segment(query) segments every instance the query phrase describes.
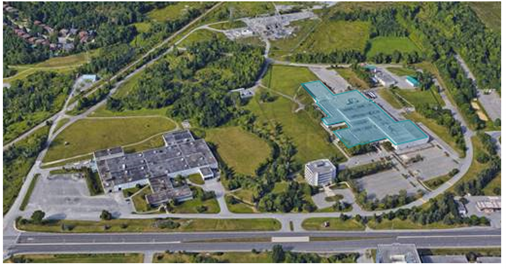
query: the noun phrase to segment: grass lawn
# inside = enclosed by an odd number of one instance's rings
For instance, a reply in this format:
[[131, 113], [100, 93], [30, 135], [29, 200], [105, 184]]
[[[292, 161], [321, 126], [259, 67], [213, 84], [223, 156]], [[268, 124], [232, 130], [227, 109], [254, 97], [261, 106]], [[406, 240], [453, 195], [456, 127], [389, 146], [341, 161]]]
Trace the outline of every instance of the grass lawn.
[[[339, 150], [332, 144], [328, 140], [328, 135], [324, 129], [320, 125], [320, 120], [314, 119], [305, 109], [294, 114], [294, 108], [298, 106], [290, 100], [281, 97], [272, 102], [261, 103], [258, 96], [255, 96], [246, 107], [258, 117], [258, 122], [262, 122], [266, 121], [272, 123], [279, 122], [283, 127], [283, 132], [292, 139], [297, 148], [296, 160], [302, 164], [315, 159], [328, 158], [334, 156], [345, 158]], [[291, 75], [290, 78], [295, 78], [297, 75]], [[305, 93], [308, 97], [309, 100], [309, 95]], [[307, 81], [300, 81], [301, 83]]]
[[242, 28], [247, 26], [244, 22], [239, 20], [234, 20], [236, 21], [229, 21], [217, 24], [210, 25], [210, 27], [221, 30], [225, 30], [238, 28]]
[[[200, 199], [196, 198], [180, 203], [171, 210], [171, 213], [198, 213], [213, 214], [218, 213], [220, 212], [220, 208], [217, 200], [215, 199], [209, 199], [205, 201], [201, 201]], [[201, 207], [199, 206], [204, 206], [207, 210], [203, 212], [197, 212], [197, 207]], [[192, 190], [197, 191], [202, 191], [199, 187], [191, 186]], [[194, 196], [195, 198], [195, 193]]]
[[127, 198], [131, 196], [136, 193], [142, 189], [143, 189], [144, 186], [138, 186], [131, 188], [127, 189], [123, 189], [122, 192], [124, 197]]
[[[347, 230], [345, 231], [354, 230], [365, 230], [365, 226], [361, 223], [357, 222], [353, 219], [348, 219], [350, 220], [343, 221], [339, 218], [329, 218], [321, 217], [319, 218], [309, 218], [303, 221], [302, 225], [303, 229], [308, 230]], [[329, 222], [329, 227], [324, 227], [324, 222]]]
[[185, 47], [194, 44], [192, 43], [200, 42], [208, 40], [212, 40], [215, 36], [219, 39], [226, 39], [225, 35], [221, 33], [205, 29], [201, 29], [194, 32], [190, 35], [182, 42], [177, 46], [181, 47]]
[[[18, 224], [17, 228], [21, 230], [43, 232], [66, 233], [87, 233], [132, 232], [179, 232], [202, 231], [275, 231], [281, 229], [281, 223], [275, 219], [266, 218], [260, 219], [184, 219], [168, 218], [166, 219], [117, 219], [106, 221], [61, 220], [42, 225], [30, 224]], [[179, 228], [171, 229], [158, 227], [158, 223], [165, 220], [171, 220], [180, 224]], [[62, 231], [61, 225], [64, 224], [68, 227], [74, 227], [70, 230]]]
[[360, 78], [357, 75], [351, 68], [339, 68], [335, 69], [339, 74], [340, 75], [354, 87], [358, 89], [368, 89], [370, 88], [368, 84]]
[[386, 69], [391, 72], [399, 76], [416, 76], [417, 74], [416, 70], [411, 69], [407, 68], [399, 67], [387, 67]]
[[465, 255], [472, 252], [481, 256], [493, 256], [500, 257], [501, 255], [501, 248], [449, 248], [445, 248], [441, 249], [435, 248], [426, 249], [422, 248], [423, 249], [418, 249], [420, 255]]
[[40, 174], [36, 174], [30, 183], [29, 187], [23, 199], [19, 209], [22, 211], [24, 211], [29, 202], [31, 196], [33, 191], [35, 188], [38, 181], [40, 177]]
[[383, 99], [390, 104], [393, 108], [398, 109], [400, 109], [404, 107], [404, 106], [397, 97], [393, 94], [391, 90], [386, 88], [381, 88], [378, 92], [378, 93], [382, 99]]
[[188, 179], [191, 183], [199, 185], [204, 185], [205, 183], [205, 181], [200, 174], [193, 174], [189, 176], [188, 175]]
[[104, 104], [98, 108], [88, 116], [89, 118], [98, 117], [114, 117], [137, 116], [166, 116], [167, 108], [153, 109], [128, 110], [120, 111], [111, 111], [106, 109], [106, 105]]
[[150, 186], [145, 186], [142, 190], [133, 196], [131, 198], [133, 204], [137, 212], [146, 212], [155, 210], [155, 208], [153, 208], [148, 204], [146, 199], [145, 196], [152, 193]]
[[426, 186], [434, 190], [435, 189], [436, 189], [447, 181], [451, 178], [449, 175], [442, 175], [422, 182], [426, 185]]
[[296, 29], [294, 33], [290, 37], [270, 41], [271, 45], [271, 49], [269, 52], [269, 56], [276, 59], [283, 59], [283, 56], [292, 53], [301, 45], [303, 41], [307, 39], [309, 36], [322, 22], [321, 20], [302, 20], [291, 23]]
[[53, 163], [48, 165], [49, 164], [43, 164], [42, 163], [41, 168], [51, 168], [60, 166], [64, 166], [66, 164], [77, 162], [85, 160], [90, 160], [93, 158], [92, 154], [88, 154], [83, 156], [69, 159], [64, 161], [58, 162]]
[[[251, 206], [247, 204], [242, 202], [239, 202], [235, 204], [227, 203], [227, 206], [230, 212], [237, 213], [256, 213], [256, 210]], [[228, 196], [232, 196], [229, 194], [225, 195]]]
[[9, 262], [36, 263], [142, 263], [144, 258], [143, 254], [131, 253], [116, 253], [112, 254], [32, 254], [16, 255], [11, 258], [5, 261], [11, 263]]
[[140, 33], [145, 33], [149, 31], [151, 27], [151, 24], [148, 22], [137, 22], [139, 23], [134, 23], [133, 26], [135, 26], [136, 30]]
[[501, 2], [469, 2], [469, 4], [478, 16], [487, 27], [499, 33], [500, 33], [501, 29]]
[[337, 50], [342, 51], [355, 50], [361, 52], [365, 50], [367, 42], [369, 38], [369, 29], [370, 25], [369, 22], [355, 21], [326, 21], [326, 22], [319, 24], [317, 28], [310, 34], [308, 38], [303, 41], [301, 45], [296, 51], [300, 52], [317, 53], [315, 52], [329, 53]]
[[387, 54], [392, 54], [396, 50], [402, 53], [407, 53], [416, 51], [420, 53], [419, 48], [407, 37], [376, 37], [370, 41], [371, 45], [369, 50], [367, 52], [367, 57], [371, 57], [375, 55], [380, 53]]
[[171, 130], [176, 127], [174, 123], [167, 118], [157, 117], [151, 117], [147, 118], [138, 118], [98, 119], [83, 119], [76, 122], [62, 131], [49, 147], [49, 149], [43, 161], [48, 162], [71, 157], [83, 154], [87, 154], [100, 149], [126, 145], [141, 141], [162, 132]]
[[4, 83], [9, 83], [15, 80], [23, 79], [32, 74], [38, 71], [70, 72], [76, 69], [80, 66], [90, 61], [92, 56], [97, 55], [99, 50], [98, 49], [87, 52], [84, 52], [68, 56], [62, 57], [54, 57], [39, 63], [26, 65], [13, 65], [9, 66], [9, 68], [17, 70], [17, 72], [14, 76], [3, 79]]
[[189, 2], [180, 2], [168, 5], [163, 8], [153, 10], [148, 13], [148, 17], [153, 20], [155, 21], [162, 22], [170, 20], [174, 20], [180, 18], [182, 14], [187, 12], [188, 8], [193, 8], [191, 7], [199, 8], [197, 7], [201, 5], [201, 3], [193, 2], [195, 3]]
[[296, 67], [280, 65], [272, 65], [269, 69], [266, 75], [262, 81], [263, 85], [277, 92], [283, 93], [289, 96], [307, 97], [308, 104], [312, 102], [311, 98], [305, 92], [301, 85], [303, 83], [318, 80], [317, 76], [313, 73], [306, 67]]
[[[128, 95], [130, 91], [132, 91], [135, 86], [137, 85], [137, 81], [142, 77], [145, 71], [146, 70], [143, 70], [139, 72], [130, 77], [124, 82], [120, 85], [114, 94], [114, 97], [120, 98]], [[105, 104], [103, 107], [104, 107], [105, 110]]]
[[393, 93], [395, 93], [399, 95], [412, 105], [416, 107], [426, 104], [433, 105], [439, 105], [444, 106], [444, 102], [439, 94], [431, 90], [422, 91], [420, 90], [412, 90], [396, 89], [392, 89]]
[[58, 121], [54, 131], [55, 132], [65, 125], [70, 119], [68, 118], [63, 118]]
[[[4, 162], [3, 171], [3, 214], [7, 213], [17, 197], [25, 179], [35, 161], [36, 157], [29, 158], [19, 158], [11, 162], [8, 166]], [[50, 127], [46, 126], [41, 128], [26, 138], [18, 142], [16, 145], [22, 147], [25, 145], [28, 147], [32, 146], [36, 142], [35, 138], [48, 133]]]
[[155, 136], [141, 143], [135, 144], [128, 146], [124, 147], [124, 151], [128, 153], [131, 153], [143, 151], [149, 149], [161, 147], [165, 145], [165, 143], [162, 136]]
[[265, 141], [255, 135], [244, 130], [239, 127], [226, 127], [222, 128], [211, 129], [206, 131], [206, 141], [211, 142], [217, 145], [217, 149], [219, 156], [239, 174], [254, 175], [257, 167], [270, 156], [271, 149]]
[[253, 203], [253, 191], [248, 189], [242, 188], [241, 189], [233, 191], [233, 195], [244, 201], [248, 202], [249, 203]]
[[423, 225], [422, 224], [414, 223], [408, 220], [402, 220], [398, 219], [388, 220], [383, 219], [380, 224], [370, 220], [367, 224], [369, 228], [377, 230], [410, 229], [449, 229], [463, 227], [466, 225], [460, 225], [456, 224], [454, 225], [447, 225], [442, 223], [435, 223]]
[[272, 263], [271, 253], [267, 252], [262, 252], [257, 254], [250, 252], [226, 252], [222, 253], [203, 253], [199, 254], [181, 253], [173, 253], [169, 254], [165, 253], [159, 253], [154, 255], [153, 262], [156, 263], [194, 263], [195, 256], [199, 255], [216, 259], [221, 263]]
[[499, 193], [495, 193], [494, 189], [499, 188], [499, 190], [501, 190], [501, 173], [499, 173], [483, 190], [484, 194], [488, 196], [493, 196], [500, 195], [500, 192]]
[[458, 153], [460, 157], [464, 157], [465, 156], [465, 152], [457, 147], [457, 146], [453, 138], [449, 133], [446, 127], [440, 125], [435, 122], [437, 121], [430, 119], [428, 119], [416, 112], [412, 112], [408, 114], [404, 114], [404, 116], [408, 119], [412, 120], [414, 122], [421, 122], [433, 132], [450, 146]]
[[225, 2], [220, 9], [226, 11], [228, 16], [230, 10], [233, 10], [233, 18], [254, 17], [263, 14], [272, 14], [275, 12], [274, 5], [269, 2]]
[[[13, 140], [37, 125], [42, 122], [43, 122], [47, 119], [52, 115], [58, 111], [40, 111], [38, 112], [30, 113], [25, 116], [24, 120], [14, 123], [9, 125], [4, 128], [4, 133], [3, 140], [4, 144], [11, 142]], [[63, 103], [61, 102], [55, 102], [54, 107], [60, 108]], [[65, 95], [60, 95], [58, 98], [63, 100], [65, 97]]]

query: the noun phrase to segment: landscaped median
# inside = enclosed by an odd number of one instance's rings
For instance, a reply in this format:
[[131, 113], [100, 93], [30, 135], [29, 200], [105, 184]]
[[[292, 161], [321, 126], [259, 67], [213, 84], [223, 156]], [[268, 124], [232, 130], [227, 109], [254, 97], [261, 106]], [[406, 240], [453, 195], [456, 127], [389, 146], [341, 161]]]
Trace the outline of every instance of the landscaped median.
[[29, 220], [17, 220], [17, 228], [24, 231], [66, 233], [82, 233], [135, 232], [191, 232], [222, 231], [275, 231], [281, 229], [281, 224], [278, 220], [265, 218], [253, 219], [196, 219], [159, 218], [155, 219], [119, 219], [96, 221], [68, 220], [48, 221], [44, 221], [40, 224], [36, 224]]

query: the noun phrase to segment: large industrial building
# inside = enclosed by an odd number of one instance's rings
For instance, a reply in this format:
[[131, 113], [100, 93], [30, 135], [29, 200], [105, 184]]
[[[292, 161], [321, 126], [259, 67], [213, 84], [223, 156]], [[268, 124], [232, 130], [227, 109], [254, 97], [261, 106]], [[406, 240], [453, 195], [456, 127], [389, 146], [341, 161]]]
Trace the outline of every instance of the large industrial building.
[[218, 163], [205, 141], [201, 139], [196, 140], [188, 130], [167, 133], [163, 135], [165, 146], [137, 153], [125, 154], [120, 147], [94, 152], [94, 158], [101, 181], [106, 192], [114, 192], [140, 185], [150, 184], [153, 194], [147, 196], [149, 203], [156, 205], [172, 199], [181, 201], [191, 199], [191, 191], [187, 185], [177, 186], [172, 179], [178, 176], [187, 176], [193, 174], [200, 174], [203, 179], [209, 179], [214, 177], [214, 170], [218, 170]]
[[421, 263], [421, 258], [420, 260], [419, 254], [415, 245], [413, 244], [403, 244], [396, 243], [392, 244], [379, 244], [377, 248], [376, 257], [376, 263]]
[[317, 160], [305, 164], [305, 178], [308, 183], [313, 186], [323, 186], [331, 184], [336, 177], [337, 171], [336, 167], [327, 159], [323, 159]]
[[358, 91], [356, 90], [335, 94], [328, 89], [320, 80], [301, 84], [313, 98], [315, 102], [319, 107], [327, 116], [322, 119], [323, 125], [329, 130], [336, 128], [338, 129], [333, 132], [339, 140], [343, 142], [346, 147], [350, 148], [357, 145], [361, 145], [381, 141], [389, 140], [396, 149], [403, 149], [427, 143], [430, 137], [426, 134], [410, 120], [396, 121], [374, 102], [368, 99]]

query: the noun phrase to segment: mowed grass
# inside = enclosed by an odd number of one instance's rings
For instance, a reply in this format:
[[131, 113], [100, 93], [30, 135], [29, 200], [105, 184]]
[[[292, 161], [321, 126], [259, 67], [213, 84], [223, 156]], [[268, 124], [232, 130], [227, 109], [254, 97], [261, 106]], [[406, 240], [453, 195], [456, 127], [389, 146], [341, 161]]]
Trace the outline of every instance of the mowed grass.
[[16, 255], [12, 258], [6, 260], [6, 262], [11, 263], [17, 262], [30, 263], [142, 263], [144, 258], [143, 254], [131, 253], [115, 253], [113, 254], [30, 254]]
[[[167, 219], [117, 219], [105, 221], [60, 220], [41, 225], [33, 224], [22, 224], [18, 223], [17, 228], [22, 230], [29, 231], [60, 233], [89, 233], [132, 232], [168, 232], [227, 231], [275, 231], [281, 229], [281, 224], [278, 220], [269, 218], [247, 219], [183, 219], [169, 218]], [[180, 224], [178, 228], [172, 229], [159, 227], [158, 222], [167, 220], [171, 220]], [[63, 231], [61, 228], [63, 224], [69, 227], [73, 229]], [[107, 229], [103, 228], [107, 225]]]
[[178, 19], [182, 14], [186, 13], [188, 9], [193, 7], [197, 8], [202, 4], [197, 2], [180, 2], [168, 5], [163, 8], [153, 10], [148, 13], [148, 17], [153, 20], [159, 22], [163, 22], [165, 21]]
[[[302, 163], [315, 159], [326, 158], [333, 156], [344, 157], [340, 151], [332, 144], [328, 140], [328, 135], [324, 129], [320, 125], [320, 119], [312, 118], [308, 111], [307, 108], [296, 113], [294, 112], [298, 105], [285, 97], [279, 96], [275, 101], [262, 103], [259, 99], [259, 96], [254, 96], [247, 105], [247, 109], [251, 111], [258, 116], [257, 122], [261, 123], [265, 121], [274, 124], [277, 122], [283, 126], [283, 133], [292, 138], [297, 148], [296, 160]], [[302, 83], [316, 80], [316, 77], [307, 68], [274, 66], [272, 70], [267, 73], [262, 83], [275, 91], [291, 96], [297, 95], [297, 99], [308, 105], [311, 105], [312, 100], [308, 93], [300, 86]]]
[[496, 188], [499, 188], [497, 189], [501, 190], [501, 173], [499, 173], [490, 183], [486, 185], [486, 186], [483, 190], [484, 194], [488, 196], [493, 196], [500, 195], [500, 191], [499, 193], [495, 193]]
[[[329, 218], [322, 217], [318, 218], [309, 218], [303, 221], [302, 225], [303, 229], [308, 230], [346, 230], [346, 231], [353, 230], [357, 231], [358, 230], [365, 230], [365, 226], [361, 223], [354, 220], [355, 219], [350, 219], [343, 221], [339, 218]], [[324, 222], [328, 222], [328, 227], [324, 227]]]
[[497, 1], [498, 2], [469, 2], [469, 4], [478, 16], [487, 27], [499, 33], [500, 33], [501, 29], [501, 2]]
[[83, 119], [76, 122], [62, 131], [58, 136], [51, 144], [43, 162], [49, 162], [72, 157], [83, 154], [87, 154], [100, 149], [126, 145], [141, 141], [162, 132], [173, 130], [176, 126], [172, 121], [167, 118], [159, 117], [148, 117], [144, 118], [129, 118], [107, 119]]
[[114, 111], [108, 110], [106, 109], [106, 105], [104, 104], [98, 108], [88, 116], [89, 118], [98, 117], [98, 118], [103, 117], [118, 117], [141, 116], [166, 116], [167, 112], [167, 108], [153, 109], [148, 109], [144, 108], [139, 110], [134, 110]]
[[22, 65], [13, 65], [9, 66], [9, 68], [17, 70], [17, 72], [13, 77], [4, 78], [4, 83], [9, 83], [15, 80], [23, 79], [32, 74], [38, 71], [46, 71], [65, 72], [69, 72], [90, 61], [92, 56], [98, 54], [98, 49], [87, 52], [84, 52], [68, 56], [62, 57], [57, 57], [51, 58], [47, 60], [36, 64]]
[[234, 169], [235, 172], [247, 175], [254, 175], [257, 167], [270, 156], [271, 149], [265, 141], [255, 135], [244, 130], [239, 127], [226, 127], [222, 128], [211, 129], [206, 132], [206, 141], [216, 144], [218, 153], [223, 160]]
[[327, 22], [319, 24], [317, 28], [310, 34], [308, 38], [303, 41], [301, 45], [296, 51], [312, 53], [318, 52], [327, 53], [335, 51], [342, 51], [355, 50], [361, 52], [365, 51], [366, 44], [369, 38], [369, 29], [370, 25], [368, 22], [356, 21], [352, 22], [348, 21], [327, 21]]
[[395, 230], [400, 229], [398, 230], [411, 229], [450, 229], [455, 228], [464, 227], [467, 225], [462, 224], [458, 224], [448, 225], [441, 222], [427, 224], [423, 225], [421, 224], [412, 222], [408, 220], [402, 220], [398, 219], [388, 220], [383, 219], [379, 224], [373, 221], [369, 221], [367, 225], [370, 228], [376, 230]]
[[416, 108], [417, 107], [428, 104], [429, 105], [437, 105], [444, 106], [444, 102], [439, 94], [431, 90], [422, 91], [420, 90], [410, 90], [398, 89], [394, 89], [393, 92], [399, 95]]
[[288, 37], [276, 40], [270, 41], [271, 45], [271, 49], [269, 53], [269, 57], [277, 59], [283, 59], [283, 55], [284, 56], [293, 52], [301, 45], [303, 41], [307, 39], [309, 36], [322, 22], [321, 20], [307, 20], [296, 21], [290, 24], [296, 29], [294, 33]]
[[198, 42], [202, 42], [204, 41], [211, 40], [214, 38], [222, 39], [226, 39], [225, 35], [222, 33], [216, 32], [209, 30], [205, 29], [201, 29], [194, 32], [185, 39], [185, 40], [178, 45], [181, 47], [186, 47]]
[[370, 41], [371, 44], [370, 48], [367, 52], [367, 57], [371, 57], [379, 53], [389, 54], [393, 54], [395, 50], [396, 50], [402, 53], [416, 52], [420, 52], [419, 48], [407, 37], [376, 37]]
[[350, 68], [339, 68], [335, 69], [337, 73], [343, 77], [348, 83], [357, 89], [361, 89], [361, 90], [370, 88], [368, 84], [365, 81], [358, 77], [358, 75]]

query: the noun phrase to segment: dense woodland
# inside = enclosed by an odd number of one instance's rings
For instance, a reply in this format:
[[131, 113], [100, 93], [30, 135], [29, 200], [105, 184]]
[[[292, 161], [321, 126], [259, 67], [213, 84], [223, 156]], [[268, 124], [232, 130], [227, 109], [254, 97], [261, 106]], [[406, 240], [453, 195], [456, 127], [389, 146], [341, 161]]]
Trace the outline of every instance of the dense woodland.
[[[4, 68], [9, 65], [26, 64], [39, 62], [49, 58], [50, 52], [48, 47], [43, 46], [33, 47], [28, 43], [21, 38], [14, 34], [13, 30], [8, 27], [3, 27], [3, 56]], [[3, 76], [6, 76], [5, 71]]]
[[233, 101], [229, 91], [238, 88], [251, 86], [257, 77], [264, 61], [261, 49], [257, 47], [235, 43], [227, 40], [212, 39], [208, 41], [199, 42], [189, 46], [186, 52], [180, 52], [176, 50], [164, 61], [160, 61], [147, 69], [127, 96], [110, 99], [107, 105], [108, 109], [115, 110], [149, 108], [158, 108], [170, 106], [169, 116], [181, 119], [193, 119], [204, 127], [213, 127], [221, 125], [229, 121], [233, 114]]

